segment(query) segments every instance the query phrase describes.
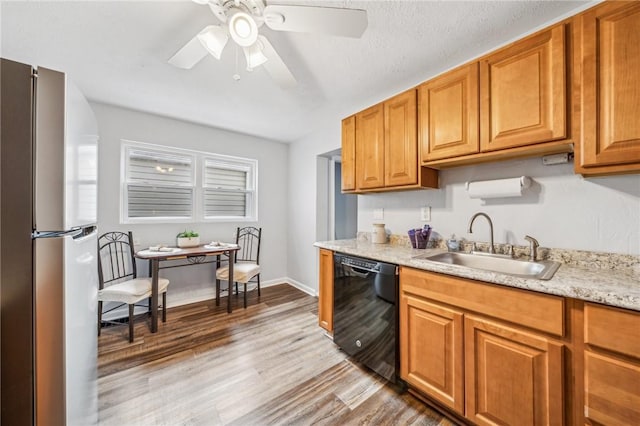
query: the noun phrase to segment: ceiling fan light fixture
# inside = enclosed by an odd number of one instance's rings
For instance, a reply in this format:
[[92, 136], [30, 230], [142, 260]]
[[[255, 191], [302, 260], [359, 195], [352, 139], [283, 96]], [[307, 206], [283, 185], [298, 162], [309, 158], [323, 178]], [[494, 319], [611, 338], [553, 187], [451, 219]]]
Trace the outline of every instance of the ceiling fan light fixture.
[[218, 26], [210, 26], [197, 35], [199, 40], [208, 52], [212, 54], [215, 58], [219, 60], [229, 37], [226, 31], [222, 28]]
[[258, 35], [258, 28], [254, 19], [247, 13], [239, 11], [234, 14], [228, 21], [229, 32], [233, 40], [239, 45], [243, 47], [248, 47], [256, 43]]
[[261, 45], [258, 41], [251, 46], [243, 48], [247, 64], [247, 71], [253, 71], [254, 68], [259, 66], [267, 62], [268, 58], [263, 54]]

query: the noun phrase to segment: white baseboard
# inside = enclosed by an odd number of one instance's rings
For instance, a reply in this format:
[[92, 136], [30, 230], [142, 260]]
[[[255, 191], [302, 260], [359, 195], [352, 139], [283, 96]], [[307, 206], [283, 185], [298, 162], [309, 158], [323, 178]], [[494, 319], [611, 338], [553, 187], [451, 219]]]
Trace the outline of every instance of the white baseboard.
[[169, 290], [167, 293], [167, 307], [170, 308], [199, 302], [207, 300], [211, 300], [215, 299], [215, 284], [194, 291], [192, 291], [176, 294], [175, 297], [171, 297], [171, 293]]
[[[169, 291], [167, 294], [167, 307], [169, 308], [210, 300], [215, 300], [215, 284], [193, 291], [178, 294], [173, 297]], [[263, 288], [286, 283], [312, 296], [317, 296], [317, 291], [299, 282], [288, 277], [284, 277], [265, 281], [261, 281], [261, 287]], [[110, 319], [127, 317], [128, 313], [127, 306], [123, 307], [113, 311], [103, 319]], [[136, 314], [144, 312], [147, 308], [136, 308]]]
[[318, 295], [316, 290], [303, 284], [300, 282], [288, 277], [281, 279], [285, 282], [310, 295], [315, 297]]
[[[191, 292], [172, 299], [168, 296], [167, 307], [169, 308], [177, 306], [209, 300], [215, 300], [215, 288], [213, 284], [210, 288], [204, 288], [196, 292]], [[261, 287], [263, 288], [286, 283], [312, 296], [317, 296], [317, 291], [299, 282], [288, 277], [284, 277], [263, 281], [261, 281]]]

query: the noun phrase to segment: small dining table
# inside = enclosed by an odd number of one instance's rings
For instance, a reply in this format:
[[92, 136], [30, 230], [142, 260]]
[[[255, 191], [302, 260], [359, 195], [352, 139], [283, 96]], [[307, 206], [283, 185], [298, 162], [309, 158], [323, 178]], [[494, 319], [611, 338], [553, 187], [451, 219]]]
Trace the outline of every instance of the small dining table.
[[[151, 312], [152, 316], [151, 321], [151, 333], [157, 332], [158, 314], [158, 282], [160, 266], [159, 262], [186, 259], [190, 262], [175, 266], [186, 266], [205, 263], [213, 263], [204, 260], [208, 257], [213, 256], [227, 255], [229, 259], [229, 296], [227, 302], [227, 312], [232, 313], [231, 297], [230, 297], [234, 273], [233, 271], [236, 254], [240, 246], [233, 244], [222, 244], [217, 246], [207, 245], [201, 245], [196, 247], [182, 248], [164, 248], [160, 250], [145, 249], [136, 252], [134, 257], [149, 261], [152, 281]], [[216, 292], [218, 298], [219, 296], [219, 287]], [[219, 257], [217, 263], [219, 266]]]

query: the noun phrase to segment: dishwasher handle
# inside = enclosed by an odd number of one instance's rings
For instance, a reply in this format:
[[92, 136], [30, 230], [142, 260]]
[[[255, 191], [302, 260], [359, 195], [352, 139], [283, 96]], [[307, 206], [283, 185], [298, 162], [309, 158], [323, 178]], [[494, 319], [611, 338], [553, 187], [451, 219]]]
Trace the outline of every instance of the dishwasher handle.
[[361, 278], [366, 278], [368, 277], [370, 273], [378, 273], [375, 270], [358, 267], [353, 266], [343, 262], [341, 263], [345, 268], [345, 269], [351, 272], [355, 275]]

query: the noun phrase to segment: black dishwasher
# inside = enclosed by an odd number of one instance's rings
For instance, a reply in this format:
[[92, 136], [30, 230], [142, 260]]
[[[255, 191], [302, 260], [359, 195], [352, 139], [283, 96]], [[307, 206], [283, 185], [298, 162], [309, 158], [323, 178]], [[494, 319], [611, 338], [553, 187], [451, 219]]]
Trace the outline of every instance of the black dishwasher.
[[398, 308], [398, 266], [338, 253], [334, 253], [334, 341], [340, 348], [354, 359], [365, 365], [392, 382], [397, 382], [398, 356], [397, 328]]

